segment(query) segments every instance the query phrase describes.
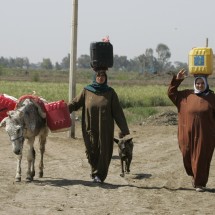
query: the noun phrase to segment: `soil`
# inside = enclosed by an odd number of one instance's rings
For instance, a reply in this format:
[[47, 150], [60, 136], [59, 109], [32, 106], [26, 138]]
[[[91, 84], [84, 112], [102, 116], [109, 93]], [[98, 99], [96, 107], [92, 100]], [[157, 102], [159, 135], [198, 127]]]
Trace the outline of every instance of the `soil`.
[[[13, 153], [8, 136], [3, 128], [0, 129], [1, 148], [0, 153], [0, 215], [74, 215], [116, 215], [121, 214], [125, 215], [160, 214], [166, 215], [170, 214], [179, 215], [195, 215], [214, 214], [215, 180], [215, 159], [212, 159], [210, 175], [206, 192], [200, 193], [195, 191], [191, 184], [191, 179], [187, 176], [183, 167], [182, 159], [177, 142], [177, 117], [174, 111], [170, 110], [156, 115], [136, 125], [130, 125], [131, 136], [133, 136], [134, 144], [133, 159], [131, 165], [131, 172], [124, 177], [120, 177], [120, 163], [116, 144], [114, 147], [114, 152], [110, 167], [108, 176], [103, 184], [96, 184], [91, 181], [90, 174], [90, 168], [85, 155], [85, 151], [81, 133], [80, 122], [76, 121], [76, 139], [69, 138], [68, 132], [54, 133], [50, 133], [48, 138], [44, 160], [45, 169], [43, 178], [38, 178], [38, 168], [36, 174], [34, 181], [29, 183], [25, 181], [27, 145], [23, 151], [22, 174], [22, 181], [17, 183], [14, 179], [16, 168], [16, 157]], [[37, 155], [36, 166], [38, 166], [39, 154], [38, 145], [35, 144]], [[116, 134], [119, 133], [116, 126]]]

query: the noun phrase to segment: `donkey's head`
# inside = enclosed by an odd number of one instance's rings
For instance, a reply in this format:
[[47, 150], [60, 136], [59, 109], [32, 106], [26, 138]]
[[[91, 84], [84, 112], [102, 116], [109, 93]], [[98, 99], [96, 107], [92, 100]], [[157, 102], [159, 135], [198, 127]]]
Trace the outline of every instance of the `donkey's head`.
[[10, 140], [12, 144], [13, 152], [18, 155], [22, 153], [23, 144], [24, 140], [23, 133], [24, 133], [23, 122], [23, 118], [22, 120], [23, 113], [19, 111], [15, 110], [17, 111], [9, 111], [8, 113], [8, 117], [4, 118], [1, 123], [0, 126], [1, 127], [3, 127], [4, 126], [7, 133], [8, 133]]

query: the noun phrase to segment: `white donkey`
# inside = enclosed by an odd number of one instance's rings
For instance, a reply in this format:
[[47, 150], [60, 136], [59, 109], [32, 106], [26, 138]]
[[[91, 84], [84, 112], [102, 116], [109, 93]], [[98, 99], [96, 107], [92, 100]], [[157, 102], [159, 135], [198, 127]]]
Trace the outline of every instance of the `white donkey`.
[[43, 170], [44, 166], [43, 161], [43, 156], [45, 151], [45, 147], [46, 141], [48, 134], [48, 126], [47, 128], [45, 113], [41, 109], [35, 102], [30, 99], [26, 99], [17, 105], [17, 110], [9, 111], [8, 116], [1, 121], [0, 127], [6, 126], [4, 127], [9, 136], [10, 140], [12, 144], [13, 151], [17, 156], [17, 166], [15, 180], [17, 182], [21, 181], [21, 167], [22, 153], [23, 145], [26, 138], [29, 148], [27, 157], [28, 165], [26, 181], [32, 181], [35, 174], [35, 152], [34, 145], [35, 137], [37, 136], [39, 137], [40, 149], [41, 156], [39, 166], [39, 178], [43, 177]]

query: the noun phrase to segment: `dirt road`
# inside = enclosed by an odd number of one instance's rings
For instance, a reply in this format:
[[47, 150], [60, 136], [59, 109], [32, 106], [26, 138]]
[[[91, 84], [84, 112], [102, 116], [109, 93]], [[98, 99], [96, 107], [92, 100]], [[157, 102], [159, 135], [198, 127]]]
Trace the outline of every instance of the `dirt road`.
[[[117, 151], [117, 146], [115, 146], [108, 176], [104, 184], [100, 186], [91, 182], [90, 176], [90, 169], [85, 156], [83, 141], [80, 131], [80, 122], [76, 123], [76, 133], [77, 139], [69, 139], [68, 134], [63, 132], [55, 134], [50, 133], [47, 144], [44, 161], [45, 167], [43, 179], [38, 178], [38, 168], [35, 179], [32, 183], [25, 183], [26, 161], [26, 148], [25, 146], [22, 166], [22, 181], [16, 184], [14, 180], [16, 165], [16, 159], [12, 152], [12, 148], [4, 129], [0, 129], [0, 139], [1, 143], [0, 158], [0, 215], [83, 215], [116, 215], [120, 214], [127, 215], [157, 214], [192, 215], [214, 214], [215, 206], [215, 160], [213, 158], [208, 186], [208, 191], [203, 193], [198, 193], [192, 188], [190, 178], [186, 175], [182, 164], [182, 160], [177, 143], [177, 125], [168, 126], [136, 125], [131, 126], [130, 129], [134, 138], [134, 155], [131, 167], [131, 173], [124, 178], [120, 177], [120, 164]], [[39, 152], [37, 147], [37, 159], [39, 156]]]

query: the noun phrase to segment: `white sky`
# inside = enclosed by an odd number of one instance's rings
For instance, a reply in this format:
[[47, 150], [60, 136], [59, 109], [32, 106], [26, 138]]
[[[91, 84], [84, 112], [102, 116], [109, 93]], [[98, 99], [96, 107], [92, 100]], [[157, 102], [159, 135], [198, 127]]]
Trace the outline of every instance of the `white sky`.
[[[215, 0], [113, 0], [78, 0], [78, 41], [77, 54], [78, 58], [81, 54], [89, 54], [89, 49], [91, 41], [99, 41], [108, 34], [113, 45], [115, 54], [122, 56], [126, 56], [131, 59], [144, 53], [147, 48], [152, 48], [156, 57], [156, 46], [160, 43], [166, 44], [169, 48], [172, 55], [170, 62], [178, 61], [187, 62], [188, 57], [188, 53], [192, 47], [205, 47], [207, 37], [209, 42], [209, 47], [215, 49], [215, 29], [213, 23], [215, 19]], [[28, 57], [31, 63], [41, 62], [43, 58], [50, 58], [54, 64], [57, 60], [59, 64], [70, 51], [72, 10], [73, 0], [0, 0], [0, 57]]]

